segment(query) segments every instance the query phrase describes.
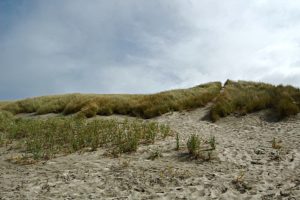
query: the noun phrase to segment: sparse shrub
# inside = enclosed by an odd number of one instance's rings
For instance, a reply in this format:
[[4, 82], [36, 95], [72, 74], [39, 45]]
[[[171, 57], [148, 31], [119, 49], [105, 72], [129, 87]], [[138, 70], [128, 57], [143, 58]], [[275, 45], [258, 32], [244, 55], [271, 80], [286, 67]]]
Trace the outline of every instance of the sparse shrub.
[[270, 160], [274, 161], [273, 160], [279, 161], [283, 159], [282, 150], [283, 145], [281, 140], [278, 140], [274, 137], [272, 140], [272, 149], [273, 147], [274, 151], [270, 152], [269, 157], [270, 155]]
[[187, 142], [187, 146], [189, 154], [195, 157], [195, 158], [199, 158], [200, 154], [201, 146], [202, 141], [200, 137], [196, 134], [192, 134], [189, 138]]
[[170, 126], [162, 124], [160, 126], [160, 131], [163, 138], [164, 139], [168, 136], [172, 135], [172, 133], [170, 127]]
[[139, 143], [140, 138], [139, 137], [138, 133], [134, 131], [128, 129], [123, 132], [125, 133], [119, 133], [122, 135], [118, 136], [121, 138], [119, 140], [118, 138], [116, 145], [118, 149], [118, 153], [125, 153], [132, 152], [136, 151]]
[[248, 183], [245, 182], [245, 172], [243, 171], [241, 171], [239, 175], [234, 179], [231, 182], [235, 188], [237, 190], [241, 193], [243, 194], [244, 193], [248, 190], [252, 189], [251, 188]]
[[146, 143], [151, 143], [153, 144], [157, 135], [158, 131], [159, 131], [159, 127], [157, 123], [153, 122], [150, 122], [149, 125], [149, 129], [148, 134], [145, 135], [145, 139]]
[[211, 137], [207, 140], [203, 140], [200, 136], [196, 134], [192, 134], [188, 139], [187, 144], [188, 151], [191, 156], [196, 159], [201, 159], [204, 161], [208, 161], [212, 159], [213, 157], [213, 153], [216, 148], [216, 141], [214, 136]]

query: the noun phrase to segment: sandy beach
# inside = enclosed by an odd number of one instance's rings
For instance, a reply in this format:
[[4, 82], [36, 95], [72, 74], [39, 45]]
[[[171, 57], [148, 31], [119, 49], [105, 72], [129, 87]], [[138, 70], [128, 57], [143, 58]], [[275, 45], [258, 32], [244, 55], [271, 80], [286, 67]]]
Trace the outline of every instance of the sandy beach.
[[[21, 154], [13, 148], [7, 147], [0, 148], [0, 200], [16, 199], [238, 199], [286, 199], [293, 200], [300, 199], [300, 115], [277, 122], [273, 122], [264, 118], [264, 111], [239, 117], [231, 116], [221, 119], [215, 123], [204, 120], [209, 108], [205, 107], [191, 111], [169, 113], [151, 120], [170, 125], [171, 129], [179, 134], [180, 142], [180, 149], [176, 152], [176, 136], [171, 136], [152, 145], [140, 146], [136, 153], [124, 154], [117, 158], [113, 158], [107, 155], [107, 151], [101, 148], [92, 152], [80, 152], [65, 156], [61, 156], [47, 161], [43, 161], [30, 165], [16, 164], [8, 160]], [[196, 160], [190, 158], [187, 154], [186, 144], [188, 136], [194, 133], [198, 134], [205, 138], [215, 136], [217, 149], [210, 161]], [[107, 117], [96, 117], [122, 119], [127, 117], [114, 115]], [[149, 159], [155, 152], [158, 152], [156, 160]], [[272, 146], [274, 138], [276, 142], [276, 147]]]

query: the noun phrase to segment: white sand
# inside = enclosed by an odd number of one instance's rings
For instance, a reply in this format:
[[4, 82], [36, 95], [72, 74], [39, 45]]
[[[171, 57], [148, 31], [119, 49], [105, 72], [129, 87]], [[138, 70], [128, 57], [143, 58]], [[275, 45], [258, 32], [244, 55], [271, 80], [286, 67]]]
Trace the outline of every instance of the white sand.
[[[207, 107], [189, 112], [167, 114], [152, 120], [168, 124], [180, 134], [182, 150], [175, 151], [175, 137], [170, 137], [153, 145], [140, 147], [136, 153], [123, 155], [119, 158], [110, 158], [104, 155], [104, 148], [94, 152], [78, 153], [53, 159], [45, 163], [24, 166], [11, 163], [7, 161], [15, 152], [6, 148], [0, 148], [0, 199], [114, 199], [238, 199], [300, 199], [300, 115], [281, 122], [273, 123], [261, 120], [262, 113], [251, 114], [246, 116], [237, 118], [232, 116], [222, 119], [216, 123], [211, 123], [200, 119], [207, 113]], [[198, 133], [206, 137], [214, 135], [217, 141], [217, 148], [216, 157], [212, 161], [206, 162], [192, 160], [186, 156], [185, 146], [188, 136], [193, 133]], [[159, 150], [163, 156], [153, 161], [148, 159], [151, 151]], [[282, 149], [278, 151], [272, 148], [272, 141], [274, 137], [281, 141]]]

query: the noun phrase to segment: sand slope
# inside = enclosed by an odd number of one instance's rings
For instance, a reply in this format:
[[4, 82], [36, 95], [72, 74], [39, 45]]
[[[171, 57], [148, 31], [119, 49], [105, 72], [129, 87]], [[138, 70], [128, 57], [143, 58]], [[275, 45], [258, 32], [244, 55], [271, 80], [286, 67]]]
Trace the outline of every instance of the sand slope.
[[[152, 120], [168, 124], [179, 133], [182, 147], [181, 151], [175, 151], [175, 137], [170, 137], [163, 141], [158, 141], [153, 145], [140, 147], [136, 153], [122, 156], [118, 158], [111, 158], [105, 155], [104, 148], [94, 152], [77, 153], [33, 165], [20, 166], [7, 161], [15, 152], [6, 148], [0, 148], [0, 199], [300, 199], [300, 115], [281, 122], [268, 122], [262, 119], [262, 113], [257, 113], [237, 118], [233, 116], [222, 119], [216, 123], [211, 123], [202, 119], [208, 112], [207, 108], [203, 108], [190, 112], [170, 113]], [[206, 137], [213, 135], [217, 138], [217, 150], [215, 159], [209, 162], [191, 160], [186, 154], [185, 146], [188, 136], [193, 133], [198, 133]], [[274, 137], [281, 141], [282, 148], [278, 150], [272, 148], [272, 141]], [[161, 152], [163, 156], [152, 161], [148, 158], [152, 152], [157, 150]], [[123, 118], [118, 116], [110, 117]]]

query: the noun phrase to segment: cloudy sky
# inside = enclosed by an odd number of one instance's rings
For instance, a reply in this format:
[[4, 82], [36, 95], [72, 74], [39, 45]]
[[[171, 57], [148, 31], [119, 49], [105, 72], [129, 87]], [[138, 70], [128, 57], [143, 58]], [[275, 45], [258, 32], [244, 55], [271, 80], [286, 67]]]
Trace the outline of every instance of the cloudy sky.
[[174, 88], [188, 87], [210, 81], [225, 81], [225, 79], [262, 81], [277, 84], [281, 83], [300, 86], [300, 1], [290, 0], [179, 0], [55, 0], [48, 1], [30, 0], [0, 0], [0, 99], [10, 99], [51, 94], [76, 92], [87, 93], [149, 93]]

